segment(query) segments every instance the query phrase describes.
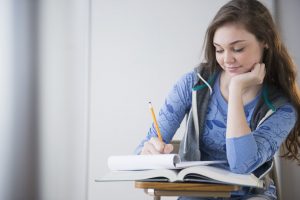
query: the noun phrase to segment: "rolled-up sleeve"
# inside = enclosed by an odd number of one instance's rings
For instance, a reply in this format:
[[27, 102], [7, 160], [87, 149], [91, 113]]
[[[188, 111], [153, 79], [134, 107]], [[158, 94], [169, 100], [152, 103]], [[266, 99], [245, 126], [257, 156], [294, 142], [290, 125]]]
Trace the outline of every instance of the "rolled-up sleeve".
[[286, 104], [280, 108], [268, 118], [258, 127], [252, 132], [246, 135], [239, 137], [226, 139], [226, 145], [227, 157], [228, 161], [231, 171], [238, 173], [248, 173], [252, 172], [265, 162], [271, 159], [284, 141], [294, 126], [297, 118], [295, 110], [291, 104]]

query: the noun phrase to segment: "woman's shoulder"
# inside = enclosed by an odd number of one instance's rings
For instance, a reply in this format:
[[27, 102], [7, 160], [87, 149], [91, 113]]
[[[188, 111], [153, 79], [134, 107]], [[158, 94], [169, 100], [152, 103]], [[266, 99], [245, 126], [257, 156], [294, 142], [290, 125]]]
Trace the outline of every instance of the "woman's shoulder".
[[191, 70], [185, 73], [180, 77], [179, 82], [183, 82], [191, 84], [195, 84], [197, 78], [197, 74], [195, 70]]
[[189, 71], [183, 74], [179, 80], [179, 82], [184, 82], [186, 84], [192, 84], [193, 87], [196, 83], [197, 83], [199, 79], [197, 74], [200, 74], [203, 78], [208, 79], [211, 75], [210, 76], [210, 71], [208, 67], [205, 63], [201, 63], [201, 64], [196, 67], [195, 67]]
[[283, 113], [287, 113], [294, 117], [295, 118], [297, 117], [297, 113], [296, 108], [291, 102], [287, 102], [283, 104], [279, 107], [278, 107], [276, 111], [278, 112], [278, 111]]

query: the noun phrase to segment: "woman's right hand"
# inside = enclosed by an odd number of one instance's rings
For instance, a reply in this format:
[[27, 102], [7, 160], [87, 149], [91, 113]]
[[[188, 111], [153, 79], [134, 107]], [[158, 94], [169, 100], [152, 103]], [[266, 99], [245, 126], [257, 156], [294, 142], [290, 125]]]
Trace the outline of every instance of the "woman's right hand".
[[160, 140], [160, 139], [156, 137], [152, 137], [150, 140], [145, 142], [141, 152], [140, 154], [142, 155], [151, 154], [168, 154], [172, 152], [173, 150], [173, 145], [171, 144], [166, 144]]

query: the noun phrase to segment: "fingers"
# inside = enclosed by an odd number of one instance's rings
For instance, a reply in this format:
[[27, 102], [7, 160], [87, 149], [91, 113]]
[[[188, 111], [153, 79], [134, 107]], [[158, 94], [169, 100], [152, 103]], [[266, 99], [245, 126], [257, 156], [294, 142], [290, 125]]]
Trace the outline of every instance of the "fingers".
[[159, 138], [153, 137], [149, 140], [150, 141], [145, 142], [143, 148], [141, 152], [141, 154], [163, 154], [161, 153], [167, 154], [172, 152], [173, 150], [173, 145], [171, 144], [166, 144], [158, 139]]
[[257, 81], [259, 84], [263, 83], [264, 78], [266, 73], [265, 66], [265, 64], [263, 63], [257, 63], [255, 66], [255, 67], [257, 70], [256, 74], [257, 80]]
[[262, 84], [263, 81], [266, 73], [265, 66], [265, 64], [263, 63], [256, 63], [251, 71], [252, 76], [257, 84]]
[[230, 81], [230, 85], [229, 86], [230, 90], [238, 90], [245, 91], [245, 89], [246, 89], [253, 86], [261, 85], [263, 82], [264, 78], [266, 74], [265, 65], [264, 63], [258, 63], [254, 64], [250, 72], [243, 73], [233, 77]]
[[156, 137], [152, 137], [149, 141], [155, 148], [158, 152], [163, 153], [164, 147], [165, 147], [165, 143], [160, 140], [160, 139]]
[[142, 155], [145, 154], [160, 154], [160, 152], [156, 150], [155, 146], [149, 141], [145, 142], [141, 153]]
[[263, 62], [261, 65], [260, 75], [261, 83], [262, 83], [266, 74], [266, 70], [265, 65]]
[[174, 148], [172, 144], [166, 144], [164, 150], [164, 154], [168, 154], [172, 152]]

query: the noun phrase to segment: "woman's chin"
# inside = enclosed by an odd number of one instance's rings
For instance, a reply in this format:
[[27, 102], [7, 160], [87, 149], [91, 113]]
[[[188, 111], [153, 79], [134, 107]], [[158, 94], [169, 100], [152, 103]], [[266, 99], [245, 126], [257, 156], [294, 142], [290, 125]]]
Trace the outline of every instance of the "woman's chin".
[[225, 72], [227, 73], [227, 75], [231, 77], [233, 77], [244, 73], [240, 72], [241, 71], [235, 71], [229, 70]]

